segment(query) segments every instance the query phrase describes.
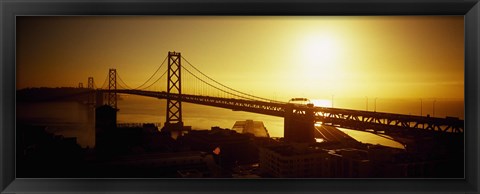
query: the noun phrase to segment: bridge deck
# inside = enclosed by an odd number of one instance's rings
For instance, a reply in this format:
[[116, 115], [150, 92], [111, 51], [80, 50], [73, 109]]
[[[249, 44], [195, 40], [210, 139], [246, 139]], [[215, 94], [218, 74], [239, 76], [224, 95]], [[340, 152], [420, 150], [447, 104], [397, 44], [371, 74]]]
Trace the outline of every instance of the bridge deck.
[[[463, 133], [464, 127], [464, 121], [456, 118], [442, 118], [418, 116], [406, 115], [391, 113], [387, 113], [355, 110], [334, 108], [314, 107], [308, 107], [305, 105], [295, 105], [294, 110], [297, 115], [301, 116], [309, 109], [313, 109], [315, 116], [315, 121], [321, 122], [325, 125], [329, 125], [359, 130], [372, 129], [378, 131], [383, 131], [387, 133], [393, 133], [407, 131], [427, 131], [440, 132]], [[246, 100], [240, 99], [215, 97], [183, 94], [179, 96], [178, 94], [170, 94], [166, 92], [161, 92], [137, 90], [116, 90], [117, 93], [121, 93], [153, 97], [163, 99], [179, 99], [183, 102], [186, 102], [236, 110], [280, 117], [284, 117], [287, 103]], [[107, 90], [97, 90], [103, 92], [110, 92]]]

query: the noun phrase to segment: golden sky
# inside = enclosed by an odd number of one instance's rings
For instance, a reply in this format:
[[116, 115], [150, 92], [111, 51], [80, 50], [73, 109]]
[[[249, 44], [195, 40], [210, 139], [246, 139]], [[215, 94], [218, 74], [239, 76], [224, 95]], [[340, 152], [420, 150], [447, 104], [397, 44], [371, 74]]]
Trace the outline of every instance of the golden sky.
[[105, 80], [109, 68], [115, 68], [125, 82], [134, 87], [141, 84], [150, 77], [170, 51], [177, 51], [200, 70], [221, 83], [241, 91], [268, 98], [287, 100], [292, 97], [323, 98], [337, 97], [362, 98], [366, 96], [386, 98], [464, 98], [464, 16], [275, 16], [123, 16], [32, 17], [19, 16], [17, 20], [17, 88], [46, 86], [51, 87], [69, 86], [76, 87], [80, 81], [86, 86], [87, 78], [93, 76], [98, 86]]

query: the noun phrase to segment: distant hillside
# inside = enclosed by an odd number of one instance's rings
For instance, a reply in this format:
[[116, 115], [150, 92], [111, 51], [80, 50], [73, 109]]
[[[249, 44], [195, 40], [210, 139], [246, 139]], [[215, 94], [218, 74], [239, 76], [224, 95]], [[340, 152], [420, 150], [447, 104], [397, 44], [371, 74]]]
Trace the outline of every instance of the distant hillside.
[[16, 95], [16, 99], [21, 102], [50, 101], [88, 101], [88, 93], [89, 89], [85, 88], [72, 88], [68, 87], [54, 88], [50, 88], [43, 87], [39, 88], [29, 88], [17, 90]]

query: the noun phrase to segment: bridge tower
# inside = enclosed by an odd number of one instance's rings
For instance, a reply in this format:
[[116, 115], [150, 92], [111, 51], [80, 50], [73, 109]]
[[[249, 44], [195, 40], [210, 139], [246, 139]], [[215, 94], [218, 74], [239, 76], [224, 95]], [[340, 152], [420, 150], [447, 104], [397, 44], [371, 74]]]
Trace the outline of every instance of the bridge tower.
[[284, 138], [286, 142], [305, 143], [311, 143], [315, 142], [314, 136], [315, 114], [313, 108], [310, 108], [304, 111], [300, 111], [295, 109], [295, 104], [286, 104], [285, 110], [284, 121]]
[[168, 52], [168, 62], [167, 93], [166, 121], [162, 131], [179, 131], [183, 130], [182, 114], [181, 95], [181, 53], [177, 52]]
[[117, 91], [116, 73], [116, 69], [109, 69], [109, 81], [107, 99], [108, 105], [116, 109], [117, 109], [117, 94], [116, 89]]
[[88, 77], [87, 88], [87, 89], [91, 91], [88, 94], [88, 99], [87, 104], [91, 105], [95, 103], [95, 101], [94, 82], [93, 77]]
[[78, 85], [78, 88], [83, 88], [83, 83], [81, 81]]
[[88, 77], [88, 83], [87, 88], [90, 89], [94, 89], [94, 82], [93, 77]]

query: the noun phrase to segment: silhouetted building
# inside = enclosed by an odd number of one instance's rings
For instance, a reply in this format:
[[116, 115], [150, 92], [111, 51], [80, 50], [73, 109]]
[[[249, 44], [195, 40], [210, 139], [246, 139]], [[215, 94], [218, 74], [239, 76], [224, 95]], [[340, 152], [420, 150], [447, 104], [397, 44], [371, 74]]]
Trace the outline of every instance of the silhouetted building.
[[379, 177], [413, 178], [459, 178], [463, 177], [462, 165], [458, 165], [458, 162], [454, 161], [455, 159], [449, 157], [439, 158], [425, 158], [424, 154], [401, 153], [394, 154], [389, 156], [391, 156], [390, 160], [381, 162], [375, 160], [377, 169], [374, 176]]
[[345, 148], [341, 149], [331, 150], [328, 152], [330, 156], [329, 159], [329, 165], [331, 170], [330, 177], [349, 178], [362, 178], [371, 177], [372, 171], [371, 161], [369, 160], [368, 151], [351, 148]]
[[[81, 164], [83, 156], [83, 152], [81, 148], [77, 143], [76, 138], [66, 137], [46, 132], [46, 127], [21, 125], [17, 125], [17, 148], [16, 161], [17, 169], [16, 174], [18, 178], [50, 178], [73, 177], [77, 177], [82, 168]], [[75, 168], [71, 169], [73, 165]]]
[[112, 149], [112, 143], [113, 137], [108, 137], [114, 133], [116, 128], [117, 114], [117, 109], [107, 105], [103, 105], [96, 108], [95, 111], [95, 146], [96, 150], [100, 151], [104, 151]]
[[213, 126], [211, 130], [193, 130], [177, 140], [194, 150], [203, 151], [208, 153], [212, 153], [212, 151], [218, 147], [220, 150], [220, 154], [216, 158], [217, 162], [223, 166], [232, 166], [235, 164], [243, 164], [254, 163], [258, 161], [258, 150], [253, 142], [251, 134], [240, 134], [232, 130], [218, 128]]
[[100, 177], [124, 177], [147, 178], [166, 177], [173, 178], [178, 177], [185, 178], [218, 177], [221, 169], [216, 164], [211, 154], [200, 152], [191, 151], [191, 152], [156, 153], [149, 153], [129, 155], [123, 155], [112, 158], [107, 161], [102, 161], [94, 165], [94, 169], [96, 170]]
[[285, 145], [268, 146], [260, 148], [260, 170], [262, 174], [273, 177], [282, 178], [300, 178], [327, 177], [341, 178], [368, 177], [371, 172], [371, 167], [367, 152], [353, 148], [328, 150], [320, 144], [283, 144]]
[[330, 177], [329, 158], [328, 152], [322, 149], [314, 148], [306, 146], [300, 147], [296, 147], [290, 144], [286, 145], [282, 145], [262, 147], [259, 154], [260, 158], [260, 172], [270, 177], [283, 178], [291, 178], [300, 177], [304, 178], [313, 177]]
[[257, 137], [269, 137], [268, 131], [267, 130], [262, 121], [259, 121], [247, 120], [245, 121], [236, 121], [233, 127], [232, 126], [232, 130], [234, 130], [238, 133], [248, 133], [252, 134]]

